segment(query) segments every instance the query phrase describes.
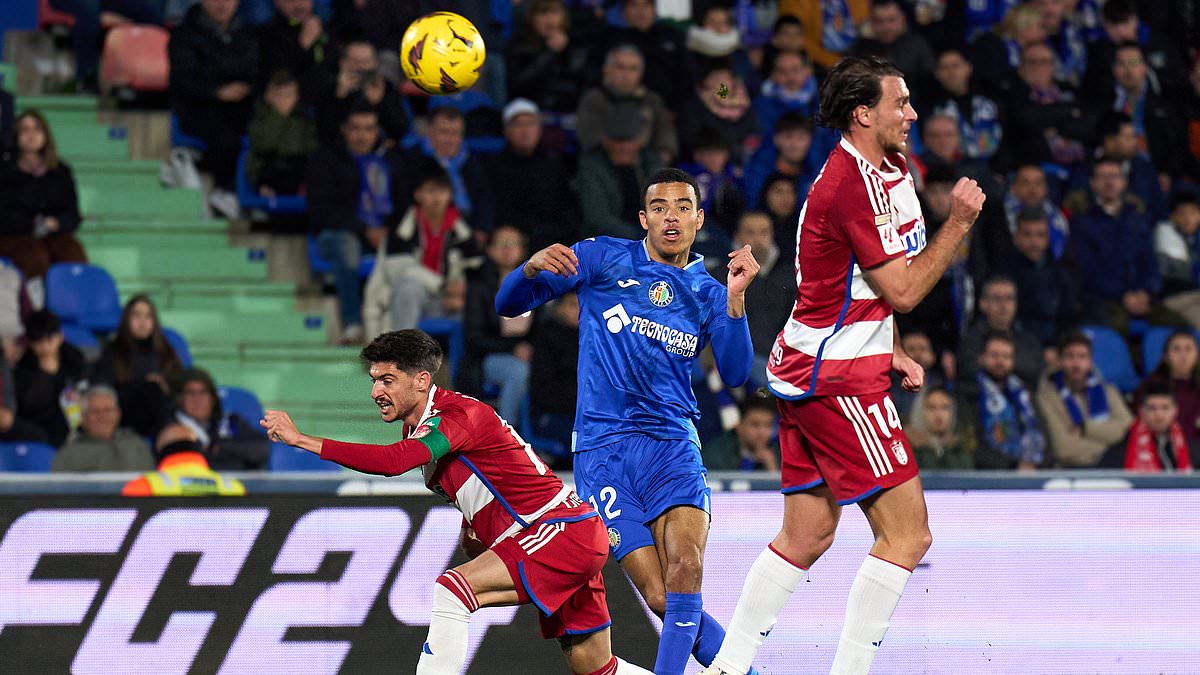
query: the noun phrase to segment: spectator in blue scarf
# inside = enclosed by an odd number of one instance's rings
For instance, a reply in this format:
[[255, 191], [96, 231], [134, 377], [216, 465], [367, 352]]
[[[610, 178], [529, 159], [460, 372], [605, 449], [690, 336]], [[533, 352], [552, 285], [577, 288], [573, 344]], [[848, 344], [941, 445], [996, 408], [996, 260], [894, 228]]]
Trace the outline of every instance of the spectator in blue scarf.
[[760, 132], [764, 137], [772, 135], [779, 120], [785, 113], [793, 112], [810, 118], [816, 111], [818, 87], [811, 62], [805, 52], [781, 52], [774, 60], [768, 79], [762, 83], [761, 88], [754, 100], [753, 107], [758, 116]]
[[1046, 374], [1039, 383], [1037, 394], [1038, 407], [1045, 422], [1053, 453], [1054, 465], [1066, 468], [1095, 467], [1109, 446], [1121, 440], [1131, 425], [1133, 416], [1116, 387], [1106, 381], [1094, 366], [1091, 340], [1083, 333], [1073, 332], [1064, 336], [1059, 342], [1059, 370]]
[[444, 169], [450, 180], [453, 196], [453, 204], [475, 229], [490, 233], [494, 226], [494, 208], [490, 185], [481, 158], [470, 153], [465, 144], [465, 121], [462, 113], [455, 108], [444, 106], [435, 108], [430, 113], [429, 122], [417, 147], [407, 155], [405, 165], [412, 170], [423, 165], [421, 158], [425, 157], [433, 160]]
[[997, 331], [986, 336], [979, 359], [979, 369], [977, 373], [979, 417], [977, 431], [976, 467], [982, 469], [1016, 469], [1024, 472], [1033, 471], [1045, 461], [1046, 439], [1040, 427], [1026, 385], [1013, 373], [1014, 351], [1012, 337]]

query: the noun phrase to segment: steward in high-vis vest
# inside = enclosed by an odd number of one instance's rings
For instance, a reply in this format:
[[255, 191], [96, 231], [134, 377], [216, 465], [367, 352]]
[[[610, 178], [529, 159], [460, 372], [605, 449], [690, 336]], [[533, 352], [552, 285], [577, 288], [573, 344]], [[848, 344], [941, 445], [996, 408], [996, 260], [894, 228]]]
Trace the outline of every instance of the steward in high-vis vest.
[[171, 424], [160, 433], [156, 445], [159, 462], [157, 471], [148, 473], [127, 483], [122, 490], [123, 496], [242, 496], [246, 494], [243, 484], [238, 480], [224, 477], [210, 469], [199, 443], [190, 429], [180, 424]]

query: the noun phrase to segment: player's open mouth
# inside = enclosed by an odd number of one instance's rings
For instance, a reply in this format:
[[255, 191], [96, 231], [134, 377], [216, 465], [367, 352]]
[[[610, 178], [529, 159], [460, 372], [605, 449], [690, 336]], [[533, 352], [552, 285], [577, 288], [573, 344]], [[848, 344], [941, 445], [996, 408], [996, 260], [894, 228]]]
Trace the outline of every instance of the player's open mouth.
[[671, 242], [678, 241], [681, 233], [678, 229], [674, 228], [668, 228], [663, 232], [664, 239]]
[[376, 405], [380, 408], [381, 412], [388, 412], [391, 408], [391, 402], [385, 399], [376, 399]]

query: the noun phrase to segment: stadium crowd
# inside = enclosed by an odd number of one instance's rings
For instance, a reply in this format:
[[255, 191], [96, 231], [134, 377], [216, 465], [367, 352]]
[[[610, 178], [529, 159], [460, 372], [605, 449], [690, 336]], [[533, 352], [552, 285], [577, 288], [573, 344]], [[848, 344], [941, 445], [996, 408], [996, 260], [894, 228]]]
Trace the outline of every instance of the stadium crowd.
[[[696, 176], [707, 218], [695, 244], [719, 280], [727, 251], [749, 244], [762, 269], [746, 296], [757, 362], [746, 390], [726, 391], [711, 362], [694, 376], [704, 457], [710, 469], [778, 469], [774, 407], [764, 393], [766, 360], [795, 299], [796, 226], [807, 192], [838, 137], [816, 124], [818, 89], [826, 71], [844, 54], [885, 55], [903, 70], [918, 113], [907, 154], [923, 204], [927, 237], [948, 217], [950, 188], [961, 175], [976, 179], [989, 197], [972, 237], [929, 297], [897, 322], [906, 351], [926, 368], [926, 389], [916, 396], [892, 387], [923, 469], [1016, 469], [1106, 467], [1148, 471], [1190, 470], [1200, 448], [1200, 4], [1125, 0], [981, 0], [822, 0], [654, 2], [650, 0], [525, 0], [510, 4], [463, 0], [346, 0], [315, 8], [313, 0], [275, 0], [271, 17], [258, 1], [197, 0], [170, 29], [170, 107], [181, 131], [203, 142], [198, 168], [213, 177], [209, 203], [224, 215], [274, 218], [278, 230], [314, 237], [318, 253], [332, 264], [343, 344], [437, 318], [461, 319], [464, 343], [454, 386], [488, 400], [509, 420], [524, 420], [556, 468], [568, 466], [577, 359], [578, 300], [570, 295], [531, 316], [501, 320], [492, 304], [501, 278], [543, 246], [598, 236], [640, 238], [641, 185], [655, 168], [677, 165]], [[0, 440], [37, 440], [62, 446], [56, 470], [146, 469], [153, 464], [146, 440], [174, 421], [192, 427], [218, 468], [262, 468], [266, 450], [251, 421], [221, 415], [211, 377], [182, 367], [163, 335], [149, 297], [132, 298], [110, 343], [94, 365], [65, 343], [55, 316], [40, 310], [35, 282], [24, 308], [23, 340], [8, 338], [0, 372]], [[72, 232], [80, 225], [73, 180], [44, 117], [28, 112], [6, 123], [7, 154], [0, 172], [0, 250], [28, 280], [42, 277], [51, 262], [87, 260]], [[427, 98], [403, 80], [397, 48], [409, 22], [434, 8], [462, 12], [484, 32], [489, 57], [480, 84], [457, 94]], [[261, 197], [302, 196], [307, 217], [242, 214], [235, 193], [243, 138], [250, 145], [244, 178]], [[1129, 356], [1144, 377], [1115, 383], [1101, 373]], [[92, 77], [96, 54], [76, 53], [82, 80]], [[363, 254], [377, 256], [370, 275], [361, 274]]]

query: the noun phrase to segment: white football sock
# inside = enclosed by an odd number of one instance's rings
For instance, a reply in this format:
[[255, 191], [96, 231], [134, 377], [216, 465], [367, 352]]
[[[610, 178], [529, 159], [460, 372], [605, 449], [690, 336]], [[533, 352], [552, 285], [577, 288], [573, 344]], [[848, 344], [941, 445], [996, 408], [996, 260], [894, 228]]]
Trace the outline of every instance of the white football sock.
[[725, 639], [712, 665], [728, 673], [743, 675], [750, 669], [753, 660], [767, 635], [776, 623], [777, 617], [800, 582], [805, 578], [807, 571], [786, 560], [769, 546], [761, 552], [749, 570], [743, 589], [731, 621], [727, 627]]
[[455, 594], [441, 584], [436, 584], [434, 590], [434, 600], [427, 639], [423, 646], [416, 671], [416, 675], [459, 675], [464, 665], [468, 643], [468, 626], [471, 612]]
[[911, 575], [910, 570], [872, 555], [866, 558], [855, 578], [849, 594], [844, 626], [831, 670], [831, 675], [866, 675], [888, 628], [891, 616]]

